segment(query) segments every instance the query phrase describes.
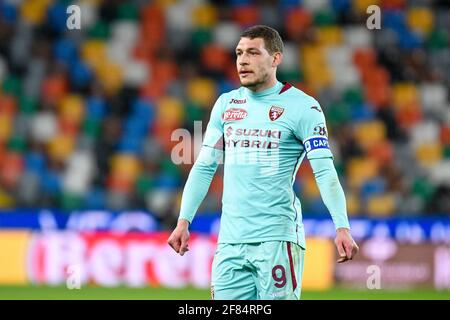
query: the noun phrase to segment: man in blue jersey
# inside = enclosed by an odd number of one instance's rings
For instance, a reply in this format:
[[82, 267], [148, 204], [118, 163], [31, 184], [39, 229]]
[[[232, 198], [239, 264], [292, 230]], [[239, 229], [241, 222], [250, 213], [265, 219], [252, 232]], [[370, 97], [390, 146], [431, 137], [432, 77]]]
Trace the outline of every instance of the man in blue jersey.
[[309, 159], [322, 198], [330, 213], [336, 229], [335, 243], [340, 257], [338, 263], [353, 259], [359, 248], [351, 236], [347, 215], [345, 196], [333, 164], [333, 157], [328, 144], [326, 124], [320, 104], [312, 97], [286, 83], [279, 82], [276, 77], [277, 66], [282, 62], [283, 43], [277, 31], [269, 27], [258, 25], [244, 31], [236, 48], [236, 64], [241, 84], [240, 88], [221, 95], [213, 107], [201, 150], [188, 178], [183, 192], [178, 223], [168, 240], [169, 245], [182, 256], [188, 249], [189, 233], [188, 228], [207, 192], [218, 165], [224, 157], [224, 180], [221, 222], [216, 253], [213, 261], [211, 285], [213, 299], [300, 299], [304, 257], [306, 247], [300, 203], [293, 190], [296, 173], [305, 156]]

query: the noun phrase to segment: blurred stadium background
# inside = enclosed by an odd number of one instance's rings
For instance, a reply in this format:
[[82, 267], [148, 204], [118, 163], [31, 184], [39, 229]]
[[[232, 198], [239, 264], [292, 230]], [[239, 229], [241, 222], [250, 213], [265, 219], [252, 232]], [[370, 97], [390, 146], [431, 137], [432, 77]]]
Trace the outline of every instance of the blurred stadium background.
[[[155, 1], [85, 0], [0, 0], [0, 299], [92, 299], [209, 299], [210, 266], [215, 248], [222, 188], [220, 169], [192, 227], [191, 251], [183, 258], [177, 257], [164, 242], [176, 222], [182, 189], [191, 165], [172, 163], [171, 152], [180, 141], [170, 139], [174, 129], [183, 128], [194, 134], [194, 121], [202, 121], [204, 131], [211, 107], [219, 94], [239, 86], [235, 72], [234, 49], [242, 29], [253, 24], [267, 24], [279, 30], [285, 42], [285, 57], [278, 73], [279, 80], [288, 81], [318, 99], [326, 115], [336, 165], [346, 193], [353, 234], [362, 249], [356, 261], [336, 266], [332, 223], [323, 204], [307, 160], [301, 168], [294, 184], [303, 206], [308, 245], [303, 286], [305, 299], [396, 299], [450, 298], [450, 49], [449, 45], [450, 11], [449, 1], [415, 0], [284, 0], [277, 1], [223, 0], [163, 0]], [[81, 10], [81, 30], [67, 30], [67, 7], [75, 3]], [[374, 4], [381, 8], [381, 30], [368, 30], [366, 7]], [[368, 290], [373, 272], [371, 265], [380, 267], [381, 290]], [[79, 281], [82, 290], [68, 290]]]

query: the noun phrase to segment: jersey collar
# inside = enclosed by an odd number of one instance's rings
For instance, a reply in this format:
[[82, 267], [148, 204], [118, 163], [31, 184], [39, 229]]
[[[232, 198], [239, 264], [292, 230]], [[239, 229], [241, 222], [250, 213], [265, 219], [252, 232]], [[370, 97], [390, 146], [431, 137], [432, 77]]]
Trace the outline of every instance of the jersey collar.
[[249, 97], [261, 97], [269, 95], [280, 92], [280, 91], [283, 86], [284, 85], [280, 82], [278, 80], [273, 86], [262, 91], [258, 92], [253, 92], [253, 91], [249, 89], [244, 87]]

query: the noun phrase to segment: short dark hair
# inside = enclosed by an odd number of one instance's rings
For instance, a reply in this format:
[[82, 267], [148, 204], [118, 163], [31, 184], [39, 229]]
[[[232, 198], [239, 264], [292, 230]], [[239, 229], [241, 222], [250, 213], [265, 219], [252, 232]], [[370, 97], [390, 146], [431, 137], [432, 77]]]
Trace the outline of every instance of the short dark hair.
[[265, 46], [267, 50], [271, 55], [277, 52], [283, 52], [283, 42], [279, 34], [275, 29], [265, 25], [256, 25], [246, 29], [246, 30], [241, 33], [241, 38], [243, 37], [252, 39], [257, 38], [261, 38], [264, 40]]

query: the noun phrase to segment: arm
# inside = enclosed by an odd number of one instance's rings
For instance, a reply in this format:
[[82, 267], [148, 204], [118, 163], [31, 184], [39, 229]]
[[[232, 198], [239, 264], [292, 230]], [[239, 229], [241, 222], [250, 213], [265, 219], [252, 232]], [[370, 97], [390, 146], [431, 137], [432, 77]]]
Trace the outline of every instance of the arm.
[[189, 234], [188, 228], [194, 217], [201, 203], [204, 199], [207, 193], [214, 175], [217, 169], [219, 162], [222, 157], [223, 151], [213, 148], [207, 146], [203, 146], [196, 161], [193, 166], [190, 172], [182, 194], [181, 208], [177, 226], [169, 238], [168, 243], [176, 252], [182, 255], [189, 250], [188, 246]]
[[331, 158], [317, 158], [309, 160], [323, 201], [330, 213], [336, 229], [343, 228], [350, 229], [349, 222], [347, 216], [346, 201], [343, 189], [339, 181], [338, 176]]
[[201, 203], [205, 197], [208, 191], [213, 178], [224, 151], [213, 148], [207, 146], [203, 146], [196, 161], [193, 166], [190, 172], [182, 194], [181, 207], [179, 219], [183, 219], [191, 223]]
[[322, 198], [332, 217], [336, 230], [336, 234], [335, 243], [340, 256], [338, 263], [344, 262], [352, 259], [359, 249], [350, 234], [350, 228], [347, 216], [346, 202], [344, 193], [338, 178], [333, 162], [333, 156], [328, 143], [328, 137], [326, 123], [324, 115], [317, 100], [310, 97], [305, 100], [305, 105], [300, 116], [296, 133], [297, 137], [303, 144], [312, 168]]
[[182, 194], [180, 213], [177, 225], [167, 241], [170, 246], [178, 253], [182, 255], [189, 250], [188, 243], [190, 237], [188, 228], [194, 217], [200, 205], [208, 192], [211, 182], [223, 155], [223, 128], [221, 120], [222, 113], [221, 110], [221, 97], [219, 97], [211, 112], [211, 116], [206, 131], [205, 136], [201, 150], [190, 172]]
[[335, 242], [340, 258], [338, 259], [338, 263], [344, 262], [353, 258], [359, 250], [350, 233], [350, 226], [348, 221], [345, 196], [332, 160], [332, 158], [317, 158], [309, 160], [323, 201], [330, 213], [337, 232]]

